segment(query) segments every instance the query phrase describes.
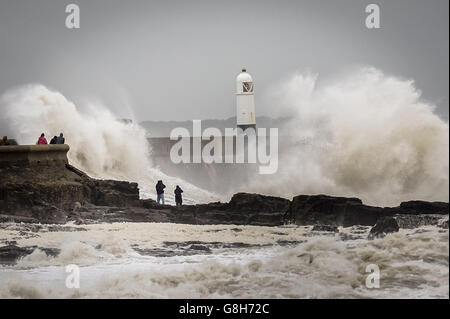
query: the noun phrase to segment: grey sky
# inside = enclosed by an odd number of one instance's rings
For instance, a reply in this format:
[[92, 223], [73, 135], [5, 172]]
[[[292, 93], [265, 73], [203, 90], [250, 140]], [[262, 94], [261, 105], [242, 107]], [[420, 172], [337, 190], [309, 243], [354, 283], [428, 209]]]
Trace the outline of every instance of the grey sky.
[[[91, 99], [100, 99], [121, 117], [133, 117], [138, 120], [181, 120], [231, 117], [235, 114], [234, 93], [236, 75], [244, 64], [255, 79], [257, 115], [271, 115], [272, 106], [264, 97], [269, 88], [296, 71], [312, 70], [324, 78], [359, 65], [372, 65], [390, 74], [414, 79], [424, 98], [438, 105], [438, 113], [448, 121], [449, 99], [449, 2], [445, 0], [396, 0], [376, 1], [381, 6], [381, 30], [365, 29], [366, 5], [375, 1], [352, 0], [292, 1], [110, 1], [2, 0], [0, 4], [0, 94], [14, 86], [31, 83], [41, 83], [58, 90], [78, 105]], [[65, 7], [69, 2], [78, 3], [81, 11], [81, 30], [69, 30], [65, 28]]]

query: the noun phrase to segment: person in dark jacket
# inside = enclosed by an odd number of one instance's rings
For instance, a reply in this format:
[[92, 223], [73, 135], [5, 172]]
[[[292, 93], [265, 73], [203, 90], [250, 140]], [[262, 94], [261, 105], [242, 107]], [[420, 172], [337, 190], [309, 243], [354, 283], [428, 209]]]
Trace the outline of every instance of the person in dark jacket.
[[177, 184], [175, 191], [174, 189], [175, 197], [176, 206], [181, 206], [182, 204], [182, 195], [183, 191]]
[[157, 199], [158, 205], [160, 202], [161, 199], [162, 201], [163, 206], [165, 204], [164, 195], [164, 188], [167, 187], [163, 184], [162, 180], [159, 180], [156, 185]]
[[50, 144], [56, 144], [57, 140], [57, 136], [55, 136], [51, 139]]
[[57, 137], [56, 144], [64, 144], [65, 142], [65, 138], [63, 137], [63, 133], [60, 133], [59, 137]]

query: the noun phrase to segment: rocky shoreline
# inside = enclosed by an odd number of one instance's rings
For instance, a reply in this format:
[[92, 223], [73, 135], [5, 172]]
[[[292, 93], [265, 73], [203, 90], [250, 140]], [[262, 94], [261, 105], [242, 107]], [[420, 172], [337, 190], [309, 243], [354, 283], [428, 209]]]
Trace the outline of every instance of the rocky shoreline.
[[[389, 229], [396, 229], [391, 225], [395, 223], [401, 228], [412, 228], [424, 225], [438, 225], [445, 216], [449, 214], [449, 203], [441, 202], [411, 201], [401, 203], [398, 207], [378, 207], [366, 205], [358, 198], [335, 197], [324, 195], [299, 195], [290, 200], [277, 197], [245, 193], [236, 193], [227, 204], [219, 202], [178, 207], [167, 205], [160, 205], [150, 199], [139, 199], [138, 184], [121, 181], [94, 179], [66, 162], [55, 166], [41, 165], [0, 166], [0, 222], [14, 222], [52, 224], [64, 224], [72, 221], [79, 224], [125, 222], [160, 222], [209, 225], [224, 224], [266, 226], [278, 226], [286, 224], [326, 226], [331, 227], [341, 226], [346, 227], [357, 225], [374, 226], [379, 222], [390, 224]], [[448, 220], [441, 226], [448, 228]]]

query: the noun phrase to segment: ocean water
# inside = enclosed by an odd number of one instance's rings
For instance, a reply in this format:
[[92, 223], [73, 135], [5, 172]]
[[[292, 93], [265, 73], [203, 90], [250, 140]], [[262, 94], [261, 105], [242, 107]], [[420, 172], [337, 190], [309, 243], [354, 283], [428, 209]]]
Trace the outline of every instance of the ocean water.
[[[46, 225], [38, 232], [29, 231], [24, 224], [2, 224], [0, 241], [16, 241], [19, 246], [35, 246], [60, 249], [60, 254], [52, 258], [39, 248], [13, 265], [1, 265], [0, 270], [0, 298], [449, 298], [449, 243], [448, 230], [430, 226], [390, 234], [381, 239], [367, 240], [368, 227], [339, 228], [339, 233], [312, 232], [310, 227], [293, 226], [271, 227], [224, 225], [191, 225], [156, 223], [124, 223], [71, 226], [86, 231], [47, 231]], [[365, 269], [373, 263], [380, 268], [379, 288], [368, 288], [365, 283], [369, 274]], [[67, 265], [77, 265], [79, 269], [79, 288], [67, 288], [66, 281], [70, 273], [66, 272]]]
[[[449, 245], [448, 230], [430, 226], [412, 230], [404, 230], [381, 239], [367, 240], [368, 228], [341, 228], [339, 234], [315, 233], [308, 227], [285, 226], [279, 227], [223, 226], [129, 223], [68, 226], [87, 229], [82, 231], [50, 231], [47, 225], [37, 232], [22, 224], [0, 224], [0, 247], [15, 241], [18, 246], [34, 246], [59, 249], [60, 253], [53, 258], [38, 248], [15, 265], [0, 265], [0, 298], [113, 298], [122, 297], [145, 298], [449, 298]], [[423, 100], [420, 91], [412, 81], [385, 74], [375, 68], [363, 68], [340, 79], [320, 85], [315, 74], [296, 74], [279, 88], [274, 88], [274, 106], [292, 119], [286, 128], [294, 143], [289, 152], [281, 154], [279, 171], [273, 176], [254, 176], [249, 185], [236, 185], [236, 190], [290, 198], [299, 194], [325, 194], [358, 197], [368, 204], [383, 206], [397, 206], [401, 201], [415, 199], [448, 201], [449, 187], [448, 123], [434, 113], [435, 106]], [[141, 198], [155, 198], [154, 184], [161, 178], [167, 186], [167, 203], [173, 204], [172, 191], [178, 183], [185, 191], [184, 202], [190, 204], [229, 200], [229, 195], [217, 194], [197, 187], [194, 181], [186, 181], [162, 172], [153, 164], [145, 130], [138, 125], [139, 118], [128, 124], [121, 121], [104, 105], [93, 103], [79, 108], [61, 93], [40, 85], [27, 85], [7, 92], [0, 97], [1, 125], [10, 137], [14, 137], [22, 144], [34, 144], [41, 131], [50, 137], [63, 131], [70, 148], [68, 155], [69, 162], [95, 178], [123, 180], [138, 182]], [[67, 265], [78, 265], [80, 272], [80, 288], [66, 288]], [[367, 288], [366, 283], [368, 265], [376, 265], [380, 271], [380, 288]], [[312, 147], [300, 147], [305, 139]]]

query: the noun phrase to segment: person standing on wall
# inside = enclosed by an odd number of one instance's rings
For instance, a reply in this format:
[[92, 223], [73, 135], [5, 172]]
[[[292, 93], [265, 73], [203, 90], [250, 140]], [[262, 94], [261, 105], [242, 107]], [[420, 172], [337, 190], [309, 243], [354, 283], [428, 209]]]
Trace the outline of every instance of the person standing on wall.
[[177, 184], [175, 191], [174, 189], [175, 197], [176, 206], [181, 206], [182, 204], [182, 195], [183, 191]]

